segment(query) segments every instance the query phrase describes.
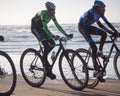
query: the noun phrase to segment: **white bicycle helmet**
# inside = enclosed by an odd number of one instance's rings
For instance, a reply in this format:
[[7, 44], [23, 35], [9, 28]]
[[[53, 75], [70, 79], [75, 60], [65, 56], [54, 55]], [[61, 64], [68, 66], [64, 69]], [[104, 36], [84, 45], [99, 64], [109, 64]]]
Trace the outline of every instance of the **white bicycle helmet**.
[[46, 8], [49, 9], [55, 10], [56, 6], [55, 7], [54, 3], [48, 1], [48, 2], [45, 3]]

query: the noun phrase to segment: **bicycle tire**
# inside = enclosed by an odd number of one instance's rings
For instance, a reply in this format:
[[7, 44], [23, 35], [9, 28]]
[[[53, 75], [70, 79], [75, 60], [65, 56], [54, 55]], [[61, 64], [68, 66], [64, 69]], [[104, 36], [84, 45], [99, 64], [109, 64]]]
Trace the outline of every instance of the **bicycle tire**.
[[[83, 64], [82, 67], [83, 65], [84, 67], [84, 62], [82, 58], [78, 53], [77, 55], [76, 51], [69, 49], [66, 50], [62, 53], [61, 54], [59, 61], [59, 69], [62, 77], [65, 83], [72, 89], [80, 91], [84, 89], [86, 87], [88, 80], [87, 76], [88, 74], [87, 69], [82, 75], [82, 70], [80, 73], [79, 67], [78, 67], [81, 61], [81, 64]], [[67, 57], [68, 55], [70, 59], [72, 59], [72, 55], [76, 56], [76, 60], [74, 57], [74, 60], [71, 60], [72, 64], [71, 68], [68, 62], [67, 64], [68, 60], [67, 62], [65, 55], [66, 56], [65, 54], [67, 54]], [[80, 75], [85, 76], [84, 78], [80, 79]], [[86, 70], [86, 67], [85, 68]]]
[[[92, 62], [92, 58], [91, 56], [92, 56], [91, 52], [90, 52], [87, 50], [83, 48], [80, 48], [75, 51], [77, 52], [82, 56], [85, 61], [87, 65], [89, 76], [89, 78], [88, 83], [86, 87], [89, 88], [93, 88], [97, 86], [99, 82], [99, 80], [98, 79], [93, 77], [93, 74], [94, 70], [93, 72], [94, 66], [93, 68], [93, 63], [90, 64], [90, 62]], [[86, 61], [85, 58], [87, 55], [87, 53], [90, 57], [89, 56], [89, 61]], [[91, 70], [89, 70], [89, 69], [90, 66], [90, 69], [93, 69]], [[91, 61], [90, 61], [90, 60], [91, 60]]]
[[20, 67], [22, 75], [25, 81], [31, 86], [36, 87], [40, 87], [44, 82], [46, 77], [45, 72], [45, 70], [42, 57], [39, 52], [34, 49], [30, 48], [28, 49], [26, 49], [21, 56], [20, 61]]
[[3, 68], [1, 69], [5, 71], [2, 73], [5, 73], [3, 78], [2, 76], [4, 75], [1, 75], [0, 76], [0, 96], [8, 96], [13, 93], [13, 92], [15, 89], [17, 80], [16, 71], [14, 64], [10, 56], [6, 53], [2, 51], [0, 51], [0, 68]]
[[114, 58], [114, 66], [115, 72], [119, 80], [120, 80], [120, 63], [119, 65], [120, 61], [120, 51], [118, 52], [117, 52]]

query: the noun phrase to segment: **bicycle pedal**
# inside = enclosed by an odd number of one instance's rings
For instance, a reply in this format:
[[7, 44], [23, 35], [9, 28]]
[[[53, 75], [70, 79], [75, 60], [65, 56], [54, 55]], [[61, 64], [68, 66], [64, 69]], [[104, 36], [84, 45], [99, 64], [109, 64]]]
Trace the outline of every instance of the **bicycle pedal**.
[[102, 77], [97, 77], [98, 79], [101, 83], [105, 82], [105, 79]]

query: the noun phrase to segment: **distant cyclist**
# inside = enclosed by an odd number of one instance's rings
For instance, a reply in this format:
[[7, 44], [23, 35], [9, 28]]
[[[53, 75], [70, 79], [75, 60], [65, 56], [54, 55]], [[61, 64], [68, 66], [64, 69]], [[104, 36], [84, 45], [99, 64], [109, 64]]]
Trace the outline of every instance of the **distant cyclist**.
[[[95, 0], [94, 3], [93, 7], [86, 12], [80, 17], [78, 27], [79, 31], [84, 37], [89, 44], [92, 49], [92, 54], [93, 62], [95, 70], [94, 75], [96, 77], [102, 82], [106, 81], [103, 78], [102, 72], [100, 72], [100, 70], [98, 66], [98, 64], [96, 60], [96, 56], [98, 55], [104, 58], [105, 60], [106, 56], [102, 53], [103, 46], [107, 36], [107, 35], [106, 31], [107, 32], [110, 34], [114, 35], [118, 35], [118, 34], [117, 30], [113, 27], [111, 23], [109, 23], [109, 22], [104, 15], [106, 5], [105, 7], [105, 4], [103, 2], [99, 0]], [[93, 39], [92, 39], [91, 35], [99, 35], [101, 36], [99, 50], [97, 50], [97, 48], [95, 44]], [[106, 28], [99, 20], [101, 17], [104, 21], [108, 26], [108, 27], [112, 29], [114, 33], [113, 33]], [[94, 23], [96, 22], [100, 28], [93, 26], [91, 25]]]
[[[43, 45], [44, 47], [44, 58], [46, 66], [46, 70], [48, 70], [50, 66], [49, 62], [48, 61], [47, 57], [49, 53], [49, 52], [54, 48], [49, 45], [55, 45], [55, 41], [54, 40], [59, 38], [60, 37], [56, 35], [56, 36], [52, 34], [48, 28], [47, 24], [51, 21], [49, 20], [53, 20], [54, 23], [61, 33], [62, 33], [66, 36], [71, 37], [74, 35], [70, 34], [71, 35], [66, 34], [66, 33], [58, 23], [55, 16], [55, 12], [56, 6], [51, 2], [46, 2], [45, 5], [47, 10], [42, 10], [42, 11], [37, 13], [32, 19], [31, 28], [32, 32], [38, 39]], [[55, 79], [56, 77], [56, 75], [52, 73], [52, 70], [50, 70], [47, 74], [48, 77], [52, 79]]]

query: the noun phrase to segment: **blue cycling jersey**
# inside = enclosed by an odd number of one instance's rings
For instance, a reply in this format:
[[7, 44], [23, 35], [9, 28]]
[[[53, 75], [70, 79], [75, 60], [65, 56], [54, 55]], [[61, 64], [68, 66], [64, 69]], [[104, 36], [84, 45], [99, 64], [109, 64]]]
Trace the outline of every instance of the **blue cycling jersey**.
[[94, 22], [98, 22], [100, 18], [101, 17], [104, 21], [105, 23], [109, 21], [104, 17], [106, 16], [100, 16], [98, 12], [93, 8], [91, 8], [91, 9], [84, 13], [80, 18], [79, 23], [89, 26], [93, 24]]

